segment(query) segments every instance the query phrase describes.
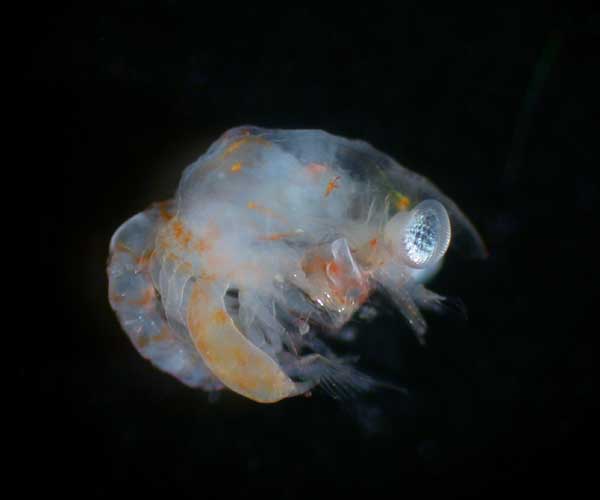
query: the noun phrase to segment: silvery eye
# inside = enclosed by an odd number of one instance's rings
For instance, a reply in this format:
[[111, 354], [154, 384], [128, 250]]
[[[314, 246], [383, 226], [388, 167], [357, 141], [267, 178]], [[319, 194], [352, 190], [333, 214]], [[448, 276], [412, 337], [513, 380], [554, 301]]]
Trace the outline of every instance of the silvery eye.
[[451, 230], [449, 218], [445, 208], [441, 203], [430, 198], [418, 204], [410, 213], [405, 225], [402, 239], [404, 256], [412, 267], [423, 268], [431, 265], [438, 261], [445, 253], [449, 245], [451, 234]]

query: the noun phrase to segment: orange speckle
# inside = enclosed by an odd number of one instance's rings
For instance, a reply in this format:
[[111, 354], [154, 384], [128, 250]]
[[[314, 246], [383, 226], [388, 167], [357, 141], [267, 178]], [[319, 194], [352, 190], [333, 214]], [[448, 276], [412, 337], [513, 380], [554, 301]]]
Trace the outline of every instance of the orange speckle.
[[324, 272], [327, 262], [320, 256], [316, 255], [304, 262], [303, 261], [302, 267], [305, 273], [309, 274], [321, 272]]
[[327, 172], [327, 166], [326, 166], [322, 164], [314, 163], [309, 163], [306, 168], [309, 174], [314, 175], [318, 175], [323, 174], [326, 170]]
[[[199, 303], [203, 303], [208, 301], [208, 293], [205, 287], [203, 287], [200, 283], [196, 283], [196, 285], [192, 289], [190, 300], [190, 304]], [[203, 321], [203, 316], [200, 314], [192, 314], [193, 305], [192, 307], [188, 307], [188, 320], [195, 320], [195, 325], [201, 324]]]
[[270, 217], [284, 221], [285, 219], [286, 218], [282, 217], [276, 213], [272, 210], [268, 208], [251, 201], [247, 203], [247, 208], [252, 209], [254, 209]]
[[326, 189], [325, 193], [325, 197], [329, 196], [333, 190], [339, 188], [338, 180], [340, 179], [340, 176], [336, 176], [331, 180], [329, 182]]
[[327, 265], [327, 269], [329, 272], [330, 273], [334, 275], [339, 275], [341, 271], [340, 266], [334, 261], [330, 261]]
[[152, 286], [148, 286], [144, 292], [144, 293], [140, 299], [136, 300], [129, 301], [129, 304], [132, 305], [140, 306], [145, 308], [149, 307], [152, 303], [155, 297], [155, 291]]
[[246, 391], [252, 391], [256, 386], [258, 381], [256, 379], [248, 377], [243, 377], [239, 375], [241, 374], [236, 374], [235, 377], [236, 384], [243, 390]]
[[223, 153], [223, 158], [225, 158], [233, 153], [237, 150], [244, 144], [249, 141], [248, 140], [248, 136], [233, 142], [226, 147]]
[[237, 363], [243, 367], [247, 366], [250, 360], [246, 351], [238, 347], [238, 348], [234, 349], [232, 354], [235, 359]]
[[222, 326], [222, 325], [226, 324], [227, 320], [229, 319], [229, 315], [227, 313], [224, 309], [217, 309], [213, 314], [212, 318], [215, 323]]
[[173, 225], [173, 230], [175, 238], [178, 239], [182, 236], [184, 229], [183, 230], [183, 225], [180, 221], [176, 221]]
[[204, 319], [202, 315], [198, 316], [188, 313], [188, 323], [190, 327], [190, 335], [195, 346], [204, 356], [210, 359], [210, 349], [205, 337], [206, 333]]
[[196, 248], [198, 252], [203, 253], [209, 251], [212, 247], [212, 245], [205, 239], [199, 239], [196, 245]]
[[261, 137], [257, 136], [251, 136], [253, 137], [249, 137], [248, 140], [253, 142], [264, 146], [269, 147], [271, 146], [271, 142]]
[[164, 201], [156, 203], [155, 206], [158, 208], [160, 216], [164, 221], [169, 221], [173, 216], [173, 215], [168, 209], [168, 208], [171, 204], [171, 200], [166, 200], [168, 201]]
[[[191, 297], [190, 302], [198, 302], [196, 301], [204, 302], [208, 301], [209, 297], [207, 292], [205, 288], [201, 286], [194, 286]], [[203, 279], [202, 275], [199, 279]]]
[[136, 347], [140, 349], [144, 349], [149, 343], [150, 339], [146, 336], [140, 336], [135, 339], [135, 343]]
[[119, 303], [123, 302], [124, 298], [123, 295], [112, 292], [111, 292], [109, 297], [111, 302], [115, 304], [119, 304]]
[[136, 260], [136, 264], [140, 267], [147, 267], [152, 256], [153, 252], [152, 250], [145, 252], [139, 256]]
[[115, 244], [114, 250], [119, 252], [132, 253], [133, 253], [131, 249], [123, 243], [119, 241]]
[[296, 233], [290, 232], [283, 232], [281, 233], [275, 233], [259, 237], [259, 240], [266, 241], [276, 241], [287, 238], [292, 236]]
[[[208, 282], [214, 282], [216, 279], [216, 274], [212, 274], [204, 272], [200, 272], [202, 273], [199, 276], [199, 278]], [[203, 297], [206, 297], [206, 292], [203, 291]]]
[[236, 172], [240, 171], [242, 167], [242, 163], [241, 162], [237, 162], [233, 164], [230, 169], [231, 172]]
[[396, 200], [395, 204], [396, 208], [400, 211], [404, 211], [408, 209], [410, 205], [410, 200], [407, 196], [399, 195]]
[[183, 245], [186, 246], [188, 245], [191, 239], [191, 234], [187, 231], [182, 223], [178, 219], [173, 225], [173, 233], [176, 240]]
[[377, 238], [374, 238], [369, 241], [369, 244], [373, 250], [377, 245], [378, 241], [377, 242]]
[[171, 332], [168, 326], [166, 324], [164, 325], [163, 325], [160, 331], [159, 335], [156, 336], [151, 339], [154, 341], [159, 341], [157, 342], [165, 341], [171, 338]]
[[248, 132], [245, 136], [233, 142], [226, 147], [222, 155], [223, 159], [226, 158], [242, 147], [244, 145], [251, 142], [256, 143], [261, 145], [270, 146], [271, 144], [270, 142], [260, 137], [256, 136], [251, 136]]
[[217, 226], [213, 223], [209, 222], [202, 232], [202, 235], [196, 240], [194, 245], [197, 252], [201, 253], [205, 253], [211, 251], [213, 247], [213, 242], [218, 238], [219, 234], [219, 230]]

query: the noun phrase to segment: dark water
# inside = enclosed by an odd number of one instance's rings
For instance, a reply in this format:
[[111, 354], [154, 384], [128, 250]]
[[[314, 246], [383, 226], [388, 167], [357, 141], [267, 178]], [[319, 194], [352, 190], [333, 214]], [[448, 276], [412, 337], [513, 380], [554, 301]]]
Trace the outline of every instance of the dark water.
[[[259, 491], [281, 499], [334, 493], [409, 498], [433, 494], [451, 498], [560, 493], [578, 496], [591, 481], [595, 456], [590, 411], [598, 405], [592, 377], [598, 329], [592, 309], [597, 248], [591, 243], [599, 225], [593, 211], [598, 202], [598, 185], [592, 174], [598, 166], [598, 12], [573, 12], [542, 2], [525, 10], [484, 6], [474, 11], [404, 2], [393, 10], [347, 6], [341, 11], [311, 10], [287, 4], [260, 10], [249, 4], [209, 10], [198, 2], [122, 2], [116, 8], [101, 2], [56, 9], [39, 28], [28, 74], [33, 90], [36, 142], [31, 149], [45, 158], [33, 165], [41, 196], [41, 267], [51, 325], [35, 335], [39, 364], [19, 370], [19, 376], [34, 375], [36, 384], [23, 384], [26, 392], [41, 390], [43, 439], [31, 446], [48, 489], [75, 490], [85, 497], [159, 493], [174, 498], [249, 497]], [[357, 407], [343, 408], [319, 395], [262, 406], [228, 393], [214, 403], [153, 368], [135, 353], [108, 306], [105, 273], [108, 242], [113, 230], [126, 218], [155, 200], [171, 197], [182, 169], [228, 127], [250, 123], [266, 127], [317, 128], [366, 140], [433, 180], [468, 213], [491, 249], [487, 262], [472, 262], [453, 254], [431, 288], [463, 299], [469, 310], [469, 320], [430, 317], [429, 347], [421, 349], [397, 317], [384, 317], [367, 330], [359, 345], [364, 365], [408, 387], [410, 400], [391, 394], [377, 395]]]

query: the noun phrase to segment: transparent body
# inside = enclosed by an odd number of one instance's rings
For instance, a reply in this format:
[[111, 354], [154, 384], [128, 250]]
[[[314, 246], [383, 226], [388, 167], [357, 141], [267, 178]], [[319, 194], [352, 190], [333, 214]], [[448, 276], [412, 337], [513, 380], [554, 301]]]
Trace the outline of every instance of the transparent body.
[[437, 306], [444, 298], [424, 288], [423, 281], [438, 269], [451, 239], [460, 239], [463, 248], [478, 257], [486, 253], [477, 232], [455, 204], [425, 178], [410, 171], [365, 142], [345, 139], [317, 130], [268, 130], [250, 126], [231, 129], [215, 142], [206, 153], [184, 171], [174, 200], [158, 203], [126, 221], [112, 236], [108, 269], [110, 303], [137, 350], [157, 366], [188, 385], [212, 391], [226, 387], [257, 402], [272, 402], [306, 392], [318, 384], [334, 393], [355, 389], [369, 389], [375, 382], [338, 357], [326, 346], [327, 337], [336, 335], [376, 289], [386, 292], [421, 339], [427, 329], [419, 308]]

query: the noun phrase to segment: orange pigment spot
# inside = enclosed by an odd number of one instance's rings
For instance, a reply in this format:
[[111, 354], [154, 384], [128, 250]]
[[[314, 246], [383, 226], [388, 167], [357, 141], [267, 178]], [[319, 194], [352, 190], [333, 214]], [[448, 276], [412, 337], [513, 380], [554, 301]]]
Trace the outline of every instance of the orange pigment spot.
[[269, 147], [271, 146], [271, 142], [261, 137], [255, 136], [251, 136], [253, 137], [248, 137], [248, 140], [255, 143], [268, 147]]
[[242, 349], [238, 348], [237, 348], [232, 352], [233, 356], [239, 365], [243, 366], [247, 366], [249, 362], [248, 356], [246, 351]]
[[314, 163], [310, 163], [306, 168], [309, 174], [314, 175], [320, 175], [327, 171], [327, 166], [326, 166], [322, 164]]
[[259, 237], [258, 239], [264, 241], [276, 241], [287, 238], [292, 236], [296, 233], [287, 232], [283, 232], [281, 233], [275, 233]]
[[408, 197], [404, 196], [399, 196], [396, 200], [395, 205], [398, 211], [404, 211], [408, 209], [410, 205], [410, 200]]
[[136, 259], [136, 264], [140, 267], [147, 267], [152, 256], [153, 252], [154, 251], [147, 251], [142, 254]]
[[237, 150], [244, 144], [249, 141], [248, 140], [248, 136], [233, 142], [226, 147], [223, 153], [223, 158], [225, 158], [233, 153]]
[[159, 341], [158, 342], [169, 340], [171, 337], [171, 332], [168, 326], [167, 325], [163, 325], [160, 331], [159, 335], [158, 335], [151, 340], [155, 341]]
[[245, 136], [233, 142], [226, 147], [222, 155], [223, 159], [227, 158], [229, 156], [239, 149], [244, 145], [251, 142], [259, 144], [266, 146], [270, 146], [271, 144], [270, 142], [260, 137], [255, 136], [245, 135]]
[[370, 245], [372, 249], [375, 249], [378, 243], [377, 238], [374, 238], [369, 241], [369, 245]]
[[138, 337], [135, 342], [137, 347], [140, 349], [143, 349], [149, 344], [150, 340], [147, 336], [141, 336], [143, 337]]
[[198, 351], [199, 351], [206, 357], [210, 360], [211, 359], [210, 352], [208, 348], [208, 344], [204, 337], [204, 331], [202, 326], [200, 322], [193, 325], [193, 329], [192, 336], [196, 347]]
[[331, 180], [329, 182], [326, 189], [325, 193], [325, 197], [329, 196], [333, 190], [339, 188], [338, 180], [340, 179], [340, 176], [336, 176]]
[[340, 266], [334, 261], [330, 261], [327, 265], [327, 268], [330, 273], [334, 275], [338, 275], [339, 276], [341, 272]]
[[[216, 279], [216, 274], [207, 273], [205, 272], [201, 272], [199, 276], [199, 279], [209, 282], [214, 282]], [[204, 290], [202, 293], [203, 297], [206, 297], [206, 293]]]
[[202, 317], [198, 314], [195, 315], [191, 313], [194, 303], [202, 302], [206, 302], [208, 298], [208, 294], [205, 288], [197, 284], [193, 288], [190, 299], [191, 309], [189, 306], [187, 315], [188, 319], [192, 324], [193, 330], [200, 326], [202, 322]]
[[115, 251], [129, 253], [133, 253], [131, 249], [127, 246], [121, 242], [120, 241], [115, 244]]
[[173, 216], [173, 214], [169, 211], [167, 207], [170, 205], [170, 201], [163, 201], [155, 204], [157, 207], [159, 211], [160, 217], [165, 221], [169, 221]]
[[318, 256], [314, 256], [314, 257], [303, 263], [302, 267], [305, 273], [310, 274], [321, 272], [325, 270], [327, 263], [322, 257]]
[[121, 303], [124, 299], [123, 295], [114, 293], [115, 292], [111, 292], [110, 297], [111, 302], [117, 304]]
[[251, 392], [256, 386], [256, 382], [257, 381], [252, 378], [247, 378], [237, 377], [236, 381], [235, 381], [238, 386], [243, 390], [249, 392]]
[[272, 210], [268, 208], [251, 201], [247, 203], [247, 208], [256, 210], [262, 213], [267, 216], [277, 219], [281, 220], [285, 220], [284, 218], [280, 216]]
[[216, 324], [221, 326], [225, 324], [229, 318], [229, 316], [225, 310], [223, 309], [217, 309], [213, 314], [212, 320], [213, 318], [213, 320]]
[[183, 245], [186, 246], [188, 245], [191, 239], [191, 234], [188, 232], [180, 221], [176, 221], [173, 226], [173, 233], [176, 240]]
[[197, 245], [196, 243], [196, 248], [199, 253], [201, 253], [209, 251], [212, 247], [212, 246], [209, 242], [204, 239], [199, 239]]
[[240, 171], [242, 167], [242, 163], [240, 162], [236, 162], [231, 166], [230, 171], [235, 173], [236, 172]]
[[129, 304], [132, 305], [140, 306], [145, 308], [149, 306], [153, 301], [155, 297], [154, 287], [150, 286], [145, 289], [143, 296], [139, 300], [129, 301]]

